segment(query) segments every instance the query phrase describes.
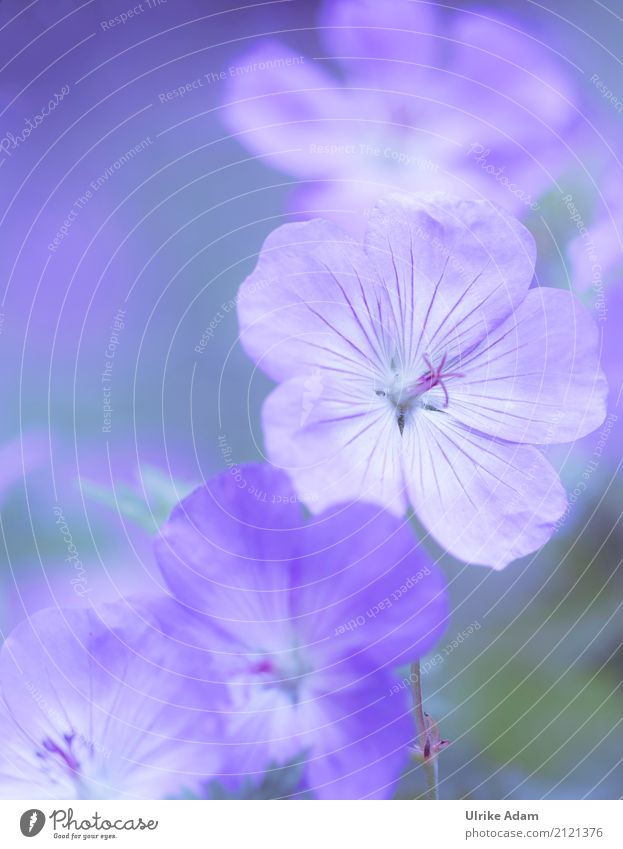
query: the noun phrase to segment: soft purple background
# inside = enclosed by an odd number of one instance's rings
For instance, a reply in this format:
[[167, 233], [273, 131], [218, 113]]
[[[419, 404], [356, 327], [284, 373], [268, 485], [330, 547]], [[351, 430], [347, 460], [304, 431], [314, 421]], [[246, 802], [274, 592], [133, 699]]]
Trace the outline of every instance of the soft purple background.
[[[156, 464], [168, 479], [198, 482], [219, 470], [263, 456], [258, 410], [273, 384], [256, 371], [237, 343], [236, 316], [230, 304], [269, 230], [288, 220], [310, 186], [272, 157], [269, 164], [234, 137], [225, 113], [232, 86], [219, 79], [162, 104], [158, 96], [210, 74], [218, 77], [269, 36], [339, 76], [317, 24], [317, 4], [298, 0], [231, 10], [231, 3], [170, 0], [106, 31], [100, 23], [134, 6], [130, 2], [4, 2], [0, 4], [0, 139], [19, 132], [67, 84], [68, 96], [0, 166], [1, 396], [0, 435], [10, 454], [3, 480], [0, 623], [4, 633], [28, 612], [49, 604], [83, 604], [70, 582], [75, 575], [53, 508], [60, 506], [86, 571], [95, 605], [158, 583], [148, 532], [88, 497], [76, 483], [82, 478], [108, 485], [134, 481], [138, 463]], [[611, 188], [621, 182], [620, 146], [622, 114], [591, 78], [595, 76], [623, 102], [623, 80], [618, 55], [623, 34], [615, 3], [504, 3], [520, 29], [538, 40], [531, 66], [539, 76], [539, 58], [561, 68], [573, 91], [574, 122], [553, 157], [539, 146], [534, 155], [547, 170], [558, 169], [555, 184], [525, 221], [538, 239], [538, 281], [581, 293], [604, 335], [605, 367], [611, 379], [611, 431], [587, 437], [577, 451], [552, 455], [571, 494], [572, 510], [547, 549], [500, 574], [468, 569], [445, 557], [454, 612], [447, 637], [429, 659], [425, 683], [429, 707], [455, 745], [444, 754], [441, 794], [447, 797], [611, 797], [621, 795], [621, 644], [620, 485], [621, 426], [617, 403], [620, 386], [620, 203]], [[115, 353], [110, 385], [113, 410], [110, 432], [103, 433], [102, 375], [114, 317], [119, 308], [127, 310]], [[55, 253], [47, 248], [82, 194], [129, 150], [147, 139], [143, 150], [121, 167], [87, 200]], [[564, 196], [569, 194], [596, 241], [598, 260], [589, 261]], [[487, 11], [501, 4], [437, 9], [442, 21]], [[604, 299], [590, 279], [595, 261], [603, 265]], [[450, 44], [441, 37], [445, 61]]]

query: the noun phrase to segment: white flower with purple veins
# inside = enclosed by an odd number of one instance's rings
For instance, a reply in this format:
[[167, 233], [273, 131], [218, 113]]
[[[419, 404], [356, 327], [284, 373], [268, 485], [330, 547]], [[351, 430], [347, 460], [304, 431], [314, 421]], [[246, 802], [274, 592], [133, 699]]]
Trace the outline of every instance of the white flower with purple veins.
[[101, 798], [158, 798], [179, 793], [184, 788], [196, 787], [216, 773], [220, 721], [216, 703], [225, 689], [217, 685], [200, 683], [184, 660], [179, 647], [125, 606], [108, 610], [110, 622], [106, 624], [90, 610], [43, 610], [18, 626], [6, 640], [0, 653], [0, 798], [72, 799]]
[[[434, 538], [459, 559], [500, 568], [545, 544], [566, 509], [566, 496], [556, 473], [537, 446], [573, 441], [597, 428], [605, 416], [606, 384], [598, 363], [598, 329], [573, 295], [566, 291], [532, 285], [535, 256], [534, 238], [517, 220], [487, 201], [460, 201], [445, 195], [392, 195], [379, 202], [371, 214], [363, 246], [333, 224], [321, 220], [285, 225], [271, 234], [262, 248], [257, 267], [243, 285], [238, 305], [242, 344], [259, 367], [280, 384], [264, 403], [263, 420], [267, 453], [274, 464], [288, 471], [299, 493], [313, 511], [361, 497], [403, 515], [409, 504]], [[322, 374], [323, 392], [301, 426], [301, 409], [307, 376], [316, 368]]]

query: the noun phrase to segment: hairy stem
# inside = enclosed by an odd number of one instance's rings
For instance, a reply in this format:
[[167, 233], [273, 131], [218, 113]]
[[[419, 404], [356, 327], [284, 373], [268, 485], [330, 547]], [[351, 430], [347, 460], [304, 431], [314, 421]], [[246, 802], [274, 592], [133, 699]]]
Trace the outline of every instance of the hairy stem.
[[432, 750], [431, 739], [423, 708], [420, 665], [419, 660], [411, 664], [411, 673], [413, 704], [413, 714], [417, 731], [417, 740], [418, 746], [423, 756], [423, 764], [427, 786], [426, 794], [422, 798], [438, 800], [438, 774], [437, 755]]

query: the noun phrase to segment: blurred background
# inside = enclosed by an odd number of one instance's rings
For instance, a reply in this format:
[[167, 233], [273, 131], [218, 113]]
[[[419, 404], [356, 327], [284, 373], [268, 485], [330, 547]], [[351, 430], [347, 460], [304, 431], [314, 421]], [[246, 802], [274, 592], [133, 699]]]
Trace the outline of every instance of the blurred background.
[[[439, 649], [423, 660], [426, 705], [452, 743], [441, 762], [441, 798], [620, 798], [623, 790], [623, 591], [620, 463], [623, 444], [619, 407], [623, 357], [620, 334], [623, 313], [622, 248], [623, 10], [618, 2], [401, 3], [382, 4], [390, 28], [374, 39], [366, 29], [373, 70], [357, 59], [361, 29], [331, 31], [331, 3], [291, 0], [247, 4], [209, 0], [54, 0], [3, 0], [0, 4], [0, 499], [0, 629], [3, 636], [29, 612], [48, 605], [100, 603], [161, 584], [151, 556], [152, 534], [177, 498], [218, 470], [263, 457], [259, 410], [271, 384], [244, 355], [237, 342], [235, 295], [268, 232], [284, 221], [322, 213], [359, 231], [373, 197], [393, 188], [462, 188], [509, 206], [530, 228], [539, 242], [538, 282], [575, 290], [598, 321], [611, 389], [610, 414], [602, 430], [574, 446], [547, 447], [570, 492], [570, 509], [554, 538], [541, 552], [498, 573], [462, 565], [426, 543], [447, 574], [454, 607], [453, 621]], [[346, 158], [343, 153], [314, 158], [312, 146], [325, 139], [336, 144], [378, 143], [381, 154]], [[262, 67], [261, 56], [285, 61]]]

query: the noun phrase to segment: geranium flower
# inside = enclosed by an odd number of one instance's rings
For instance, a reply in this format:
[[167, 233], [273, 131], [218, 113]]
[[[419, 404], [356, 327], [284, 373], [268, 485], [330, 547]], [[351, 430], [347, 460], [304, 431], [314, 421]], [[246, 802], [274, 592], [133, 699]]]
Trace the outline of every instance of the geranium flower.
[[591, 218], [585, 218], [584, 208], [570, 195], [563, 196], [572, 224], [580, 233], [567, 245], [572, 277], [578, 293], [593, 312], [601, 330], [601, 361], [610, 389], [608, 416], [602, 431], [581, 444], [585, 450], [584, 463], [598, 461], [603, 457], [602, 470], [609, 478], [620, 461], [623, 438], [623, 422], [621, 418], [620, 405], [623, 394], [623, 358], [621, 354], [620, 322], [623, 315], [623, 287], [620, 280], [623, 267], [622, 235], [623, 231], [623, 202], [617, 190], [620, 171], [613, 169], [603, 176], [604, 203]]
[[610, 168], [603, 171], [597, 178], [601, 194], [589, 204], [583, 196], [577, 197], [570, 193], [563, 194], [562, 203], [564, 208], [563, 219], [568, 216], [570, 229], [574, 235], [568, 246], [571, 273], [581, 294], [592, 289], [594, 294], [601, 297], [595, 305], [596, 310], [603, 313], [601, 317], [605, 318], [607, 310], [608, 286], [618, 287], [623, 264], [623, 200], [617, 188], [620, 182], [621, 168]]
[[[499, 567], [544, 545], [565, 509], [566, 497], [556, 473], [536, 446], [571, 441], [595, 429], [605, 417], [606, 384], [598, 364], [598, 332], [591, 319], [571, 293], [547, 287], [530, 288], [535, 256], [534, 242], [528, 231], [513, 218], [486, 201], [459, 201], [443, 195], [423, 197], [393, 195], [377, 203], [362, 246], [334, 225], [319, 220], [282, 226], [264, 243], [257, 266], [242, 286], [238, 303], [242, 345], [260, 368], [281, 385], [266, 400], [262, 419], [270, 461], [290, 472], [297, 491], [313, 512], [360, 497], [403, 515], [409, 503], [435, 539], [459, 559]], [[304, 387], [311, 374], [324, 386], [311, 408]]]
[[235, 477], [227, 471], [190, 495], [174, 511], [157, 544], [157, 558], [171, 592], [187, 609], [186, 640], [200, 650], [205, 647], [218, 659], [234, 705], [228, 715], [228, 740], [233, 744], [227, 783], [262, 777], [269, 764], [305, 760], [304, 786], [320, 798], [389, 797], [407, 761], [407, 749], [416, 735], [406, 699], [392, 694], [392, 667], [416, 659], [436, 641], [446, 624], [447, 602], [443, 579], [419, 548], [407, 524], [369, 505], [342, 506], [305, 524], [296, 495], [285, 475], [266, 466], [243, 466]]
[[185, 665], [183, 651], [136, 614], [128, 614], [126, 603], [109, 609], [106, 622], [90, 610], [42, 610], [18, 626], [6, 640], [0, 653], [0, 738], [0, 798], [157, 798], [178, 793], [184, 787], [197, 787], [218, 770], [219, 708], [225, 696], [221, 685], [200, 683], [190, 665]]
[[320, 42], [313, 59], [272, 38], [264, 38], [236, 60], [224, 109], [226, 123], [241, 143], [275, 167], [304, 181], [292, 201], [294, 211], [339, 216], [366, 209], [379, 195], [394, 190], [424, 191], [447, 190], [463, 197], [489, 197], [518, 212], [533, 208], [568, 154], [563, 140], [577, 121], [576, 96], [568, 74], [556, 56], [512, 18], [497, 17], [487, 11], [434, 9], [432, 5], [396, 0], [326, 0], [321, 4], [316, 31]]

